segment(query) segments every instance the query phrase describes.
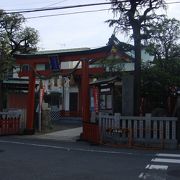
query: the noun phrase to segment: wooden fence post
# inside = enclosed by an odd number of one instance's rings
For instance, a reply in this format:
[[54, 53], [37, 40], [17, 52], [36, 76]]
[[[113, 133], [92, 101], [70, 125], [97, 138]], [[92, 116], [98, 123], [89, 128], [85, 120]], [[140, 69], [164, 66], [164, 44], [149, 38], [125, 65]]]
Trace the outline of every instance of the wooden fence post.
[[116, 129], [120, 128], [120, 124], [121, 114], [119, 113], [115, 113], [114, 118], [114, 127], [112, 127]]
[[97, 115], [99, 115], [98, 120], [99, 128], [100, 138], [100, 142], [101, 144], [103, 139], [101, 138], [103, 138], [102, 134], [103, 130], [102, 115], [102, 113], [100, 111], [99, 114]]
[[172, 121], [172, 140], [175, 140], [176, 138], [176, 121]]
[[151, 114], [149, 113], [148, 112], [145, 116], [145, 137], [148, 141], [151, 137], [151, 129], [152, 131], [151, 126]]

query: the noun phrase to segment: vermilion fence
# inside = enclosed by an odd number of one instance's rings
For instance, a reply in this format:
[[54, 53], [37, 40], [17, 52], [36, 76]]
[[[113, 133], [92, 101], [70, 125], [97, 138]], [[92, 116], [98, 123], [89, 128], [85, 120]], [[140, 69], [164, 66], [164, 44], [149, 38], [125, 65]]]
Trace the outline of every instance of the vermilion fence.
[[20, 121], [21, 116], [22, 112], [19, 110], [15, 110], [17, 111], [0, 112], [0, 135], [4, 135], [19, 134], [21, 132]]

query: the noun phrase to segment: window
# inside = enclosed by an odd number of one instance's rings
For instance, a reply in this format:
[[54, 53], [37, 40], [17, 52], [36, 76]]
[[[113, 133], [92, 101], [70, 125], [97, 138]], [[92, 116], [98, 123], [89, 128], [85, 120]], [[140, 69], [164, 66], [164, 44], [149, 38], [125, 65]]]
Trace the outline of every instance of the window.
[[44, 71], [45, 69], [45, 64], [37, 64], [36, 66], [36, 70], [39, 71]]
[[108, 110], [112, 109], [112, 95], [110, 94], [101, 94], [100, 97], [100, 108], [103, 110]]

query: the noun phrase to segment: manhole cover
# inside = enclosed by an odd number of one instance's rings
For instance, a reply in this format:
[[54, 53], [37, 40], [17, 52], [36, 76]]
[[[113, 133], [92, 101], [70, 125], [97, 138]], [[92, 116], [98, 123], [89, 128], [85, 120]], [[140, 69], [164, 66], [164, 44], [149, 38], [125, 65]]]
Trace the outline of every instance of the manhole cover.
[[175, 169], [177, 170], [172, 170], [168, 171], [168, 175], [176, 177], [180, 177], [180, 169]]

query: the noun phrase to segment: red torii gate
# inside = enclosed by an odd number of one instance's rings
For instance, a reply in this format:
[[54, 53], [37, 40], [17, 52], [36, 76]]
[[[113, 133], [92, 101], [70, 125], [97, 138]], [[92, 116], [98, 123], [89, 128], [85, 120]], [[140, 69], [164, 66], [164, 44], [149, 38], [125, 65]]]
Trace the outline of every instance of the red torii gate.
[[[101, 68], [89, 68], [89, 61], [92, 60], [96, 60], [107, 57], [110, 53], [112, 49], [111, 45], [107, 46], [105, 46], [100, 48], [78, 51], [64, 52], [58, 51], [43, 53], [38, 53], [38, 52], [30, 54], [16, 54], [15, 56], [16, 60], [16, 64], [18, 64], [21, 66], [27, 64], [30, 68], [28, 72], [26, 70], [25, 72], [21, 69], [19, 73], [19, 77], [29, 77], [28, 95], [27, 114], [27, 123], [26, 128], [28, 132], [33, 132], [34, 130], [33, 119], [34, 121], [34, 113], [35, 91], [35, 84], [36, 76], [35, 71], [37, 63], [38, 64], [49, 64], [49, 56], [58, 56], [60, 62], [77, 61], [81, 61], [82, 65], [82, 69], [77, 69], [74, 73], [81, 76], [81, 91], [82, 107], [83, 131], [83, 135], [84, 139], [94, 141], [98, 141], [93, 137], [92, 137], [94, 133], [88, 131], [96, 131], [93, 125], [91, 129], [90, 122], [90, 111], [89, 88], [89, 75], [92, 74], [103, 73], [105, 69]], [[50, 70], [37, 71], [37, 73], [44, 76], [48, 76], [53, 74], [53, 72], [50, 68]], [[69, 69], [63, 69], [59, 71], [61, 75], [66, 75], [69, 71]], [[97, 136], [96, 139], [98, 138]]]

